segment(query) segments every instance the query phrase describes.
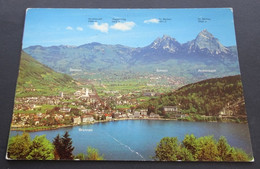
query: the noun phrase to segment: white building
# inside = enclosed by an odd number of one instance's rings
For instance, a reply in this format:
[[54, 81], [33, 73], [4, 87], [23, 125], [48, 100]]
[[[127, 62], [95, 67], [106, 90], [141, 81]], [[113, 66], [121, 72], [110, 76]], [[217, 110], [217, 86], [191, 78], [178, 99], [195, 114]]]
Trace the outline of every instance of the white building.
[[141, 113], [137, 111], [135, 111], [134, 114], [134, 118], [140, 118], [141, 117]]
[[153, 118], [160, 118], [160, 116], [159, 115], [154, 113], [150, 113], [150, 116], [148, 117]]
[[111, 121], [112, 120], [112, 116], [106, 116], [106, 120]]
[[93, 122], [94, 120], [93, 116], [91, 115], [86, 115], [82, 117], [82, 122], [85, 123]]
[[76, 124], [81, 124], [81, 117], [79, 115], [78, 117], [74, 117], [73, 119], [73, 123]]

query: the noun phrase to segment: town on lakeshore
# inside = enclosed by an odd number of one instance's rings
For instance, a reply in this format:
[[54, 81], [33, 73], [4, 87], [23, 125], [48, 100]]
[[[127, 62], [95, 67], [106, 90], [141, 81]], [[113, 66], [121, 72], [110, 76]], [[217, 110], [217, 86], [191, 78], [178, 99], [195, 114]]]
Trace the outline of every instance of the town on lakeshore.
[[[11, 126], [13, 130], [25, 129], [32, 130], [43, 129], [47, 130], [53, 128], [65, 127], [68, 126], [86, 124], [92, 124], [96, 122], [101, 122], [132, 119], [142, 119], [165, 120], [185, 120], [190, 117], [189, 113], [184, 113], [177, 105], [173, 106], [164, 106], [163, 109], [164, 114], [158, 114], [147, 109], [136, 108], [137, 105], [141, 104], [135, 99], [130, 99], [133, 93], [121, 94], [117, 91], [104, 91], [104, 93], [114, 94], [114, 96], [109, 96], [101, 99], [95, 89], [82, 88], [71, 94], [66, 94], [61, 91], [59, 96], [45, 96], [23, 97], [17, 97], [15, 101], [13, 118]], [[143, 92], [134, 92], [142, 96], [153, 98], [154, 96], [163, 95], [159, 93], [149, 92], [145, 91]], [[233, 116], [232, 112], [223, 110], [224, 111], [219, 112], [218, 117], [225, 118], [231, 117]], [[213, 116], [202, 115], [202, 118], [209, 118]], [[110, 105], [116, 105], [120, 108], [111, 108]], [[123, 106], [130, 105], [135, 105], [128, 108]], [[40, 128], [44, 126], [46, 128]]]
[[[162, 117], [158, 114], [152, 113], [154, 112], [149, 113], [147, 109], [141, 109], [125, 108], [121, 109], [113, 110], [108, 106], [108, 102], [113, 102], [119, 105], [137, 104], [137, 101], [133, 99], [128, 100], [124, 99], [125, 95], [121, 95], [116, 91], [104, 91], [107, 93], [117, 93], [117, 97], [109, 97], [104, 101], [99, 98], [98, 94], [94, 91], [85, 87], [80, 90], [76, 91], [71, 95], [67, 95], [62, 92], [61, 91], [59, 96], [44, 96], [26, 97], [16, 98], [16, 103], [14, 108], [14, 112], [12, 123], [12, 128], [26, 127], [39, 126], [59, 126], [74, 125], [87, 124], [97, 122], [111, 121], [115, 120], [138, 119], [161, 119]], [[165, 106], [164, 111], [171, 115], [172, 120], [173, 119], [183, 118], [189, 115], [183, 113], [179, 110], [177, 106]], [[145, 96], [155, 96], [156, 94], [152, 92], [143, 92], [142, 95]]]

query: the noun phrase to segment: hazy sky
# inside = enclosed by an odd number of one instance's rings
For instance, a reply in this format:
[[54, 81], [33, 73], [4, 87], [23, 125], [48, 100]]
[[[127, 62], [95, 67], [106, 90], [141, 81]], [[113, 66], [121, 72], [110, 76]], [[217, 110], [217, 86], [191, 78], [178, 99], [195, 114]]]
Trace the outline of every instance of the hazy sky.
[[23, 42], [23, 48], [34, 45], [50, 46], [57, 45], [80, 45], [93, 42], [97, 42], [105, 44], [120, 44], [132, 47], [142, 47], [148, 45], [158, 37], [161, 37], [165, 34], [171, 36], [181, 43], [184, 43], [195, 38], [200, 31], [206, 29], [219, 39], [222, 44], [226, 46], [236, 45], [233, 17], [233, 11], [229, 8], [223, 8], [187, 9], [46, 9], [36, 9], [27, 9]]

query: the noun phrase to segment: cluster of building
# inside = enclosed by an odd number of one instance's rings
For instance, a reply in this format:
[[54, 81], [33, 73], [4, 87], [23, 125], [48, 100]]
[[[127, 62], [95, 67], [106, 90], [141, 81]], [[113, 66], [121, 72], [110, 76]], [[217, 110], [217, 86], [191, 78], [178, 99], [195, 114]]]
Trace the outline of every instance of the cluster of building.
[[[109, 95], [100, 99], [98, 95], [95, 90], [86, 88], [82, 88], [81, 90], [76, 91], [72, 94], [64, 94], [62, 91], [59, 96], [46, 96], [28, 97], [16, 98], [15, 103], [14, 109], [15, 113], [13, 114], [12, 127], [41, 126], [64, 125], [76, 125], [88, 123], [93, 123], [97, 121], [107, 121], [125, 119], [157, 119], [161, 118], [158, 114], [151, 112], [148, 113], [148, 109], [134, 110], [129, 108], [121, 109], [116, 109], [115, 107], [111, 107], [111, 105], [133, 105], [137, 106], [139, 104], [135, 96], [147, 96], [151, 97], [159, 94], [148, 90], [146, 91], [136, 91], [131, 93], [122, 94], [116, 91], [104, 91], [104, 93], [111, 94], [114, 96]], [[172, 118], [183, 118], [186, 116], [180, 112], [176, 106], [164, 106], [164, 112], [168, 114]], [[46, 105], [51, 107], [46, 109], [42, 109]]]
[[[111, 111], [104, 111], [106, 110], [98, 111], [94, 111], [91, 109], [78, 109], [77, 115], [73, 112], [71, 108], [67, 107], [56, 107], [53, 112], [40, 113], [30, 113], [32, 114], [24, 113], [17, 113], [13, 115], [12, 127], [43, 126], [61, 125], [76, 125], [89, 123], [93, 123], [97, 121], [108, 121], [124, 119], [158, 119], [162, 118], [158, 114], [151, 112], [148, 114], [148, 109], [132, 110], [128, 109], [123, 112], [117, 110]], [[184, 118], [187, 116], [179, 111], [178, 106], [165, 106], [164, 111], [172, 118]]]
[[80, 116], [77, 116], [73, 117], [73, 124], [76, 125], [80, 124], [91, 123], [95, 121], [93, 116], [91, 115], [84, 115]]
[[62, 99], [58, 96], [39, 96], [37, 97], [27, 97], [17, 98], [15, 99], [14, 110], [24, 110], [24, 111], [28, 110], [32, 110], [36, 108], [38, 104], [39, 105], [58, 105], [62, 103], [61, 100]]
[[164, 74], [158, 74], [158, 72], [166, 71], [167, 73], [167, 71], [162, 69], [158, 69], [156, 70], [157, 74], [152, 74], [145, 76], [140, 76], [139, 79], [146, 79], [150, 81], [147, 84], [147, 86], [157, 86], [157, 85], [166, 87], [169, 86], [179, 86], [184, 84], [184, 79], [181, 77], [170, 77]]

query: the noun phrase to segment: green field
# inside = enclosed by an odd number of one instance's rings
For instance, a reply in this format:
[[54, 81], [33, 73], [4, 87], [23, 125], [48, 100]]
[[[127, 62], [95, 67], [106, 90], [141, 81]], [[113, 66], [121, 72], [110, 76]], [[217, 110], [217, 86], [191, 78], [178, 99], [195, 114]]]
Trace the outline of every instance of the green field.
[[30, 114], [39, 113], [46, 113], [47, 110], [50, 110], [54, 108], [55, 107], [61, 107], [61, 105], [40, 105], [36, 107], [32, 110], [14, 110], [14, 112], [15, 114], [20, 113]]
[[[134, 94], [144, 92], [151, 92], [162, 93], [171, 91], [172, 89], [171, 87], [153, 86], [147, 86], [148, 80], [144, 79], [128, 79], [130, 80], [125, 80], [109, 81], [105, 81], [100, 84], [94, 84], [96, 90], [98, 94], [98, 95], [103, 96], [107, 94], [108, 94], [112, 96], [117, 94], [118, 93], [123, 94], [127, 94], [131, 93]], [[111, 93], [108, 92], [110, 91]], [[114, 90], [114, 94], [113, 92]]]

